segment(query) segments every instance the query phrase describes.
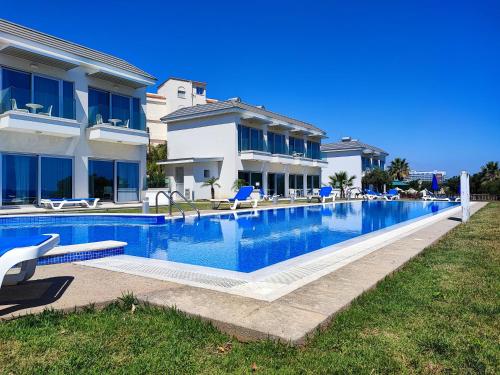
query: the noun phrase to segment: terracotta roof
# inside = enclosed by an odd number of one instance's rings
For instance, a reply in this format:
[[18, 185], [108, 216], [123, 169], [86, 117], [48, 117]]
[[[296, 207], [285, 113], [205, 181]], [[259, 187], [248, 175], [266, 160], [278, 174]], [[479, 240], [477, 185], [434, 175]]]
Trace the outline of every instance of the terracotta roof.
[[146, 96], [150, 98], [159, 99], [167, 100], [166, 99], [166, 97], [164, 96], [159, 95], [151, 93], [146, 93]]

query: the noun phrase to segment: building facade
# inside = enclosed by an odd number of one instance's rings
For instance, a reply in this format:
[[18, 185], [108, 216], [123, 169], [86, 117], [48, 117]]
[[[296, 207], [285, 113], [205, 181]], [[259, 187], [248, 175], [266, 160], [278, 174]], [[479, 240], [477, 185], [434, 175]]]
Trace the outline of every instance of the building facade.
[[240, 179], [269, 195], [288, 196], [292, 193], [300, 197], [313, 189], [320, 189], [321, 171], [327, 163], [321, 159], [320, 144], [325, 135], [324, 131], [310, 124], [269, 111], [262, 107], [249, 105], [238, 100], [230, 100], [180, 109], [162, 118], [167, 125], [167, 134], [169, 145], [169, 159], [159, 163], [164, 166], [167, 175], [170, 179], [171, 189], [180, 191], [192, 199], [210, 199], [210, 187], [202, 186], [209, 177], [216, 177], [221, 187], [216, 189], [216, 197], [226, 197], [234, 195], [233, 187], [235, 180]]
[[152, 145], [156, 145], [165, 143], [167, 139], [167, 132], [165, 124], [161, 122], [161, 118], [179, 109], [198, 105], [207, 104], [206, 89], [206, 83], [178, 78], [171, 77], [159, 85], [156, 93], [147, 93], [147, 105], [146, 109], [147, 121], [147, 127], [150, 134], [150, 141]]
[[340, 171], [346, 171], [349, 176], [355, 176], [353, 187], [362, 188], [361, 179], [365, 173], [375, 168], [385, 169], [385, 164], [388, 153], [380, 148], [363, 143], [350, 137], [344, 137], [338, 142], [322, 144], [321, 150], [324, 160], [328, 163], [326, 168], [323, 171], [323, 176], [322, 183], [326, 185], [330, 182], [329, 177]]
[[433, 178], [433, 175], [436, 175], [437, 181], [440, 184], [446, 181], [446, 171], [440, 171], [436, 170], [432, 171], [419, 171], [411, 170], [409, 175], [407, 179], [407, 181], [426, 181], [431, 182]]
[[98, 197], [105, 201], [124, 202], [140, 200], [146, 173], [146, 151], [148, 140], [145, 122], [146, 87], [155, 83], [154, 77], [123, 60], [4, 20], [0, 21], [0, 201], [3, 206], [34, 204], [42, 198], [75, 198]]

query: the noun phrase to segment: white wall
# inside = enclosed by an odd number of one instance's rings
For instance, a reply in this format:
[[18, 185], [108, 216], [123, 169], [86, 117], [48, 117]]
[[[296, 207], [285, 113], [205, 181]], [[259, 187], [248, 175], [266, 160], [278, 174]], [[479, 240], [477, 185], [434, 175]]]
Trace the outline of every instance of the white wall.
[[147, 126], [149, 130], [150, 138], [150, 144], [155, 145], [165, 143], [167, 139], [167, 135], [166, 124], [162, 123], [160, 120], [162, 117], [168, 114], [167, 107], [167, 103], [165, 97], [155, 97], [147, 95], [147, 101], [146, 110]]
[[[196, 92], [196, 85], [191, 81], [186, 81], [174, 79], [170, 79], [158, 88], [157, 94], [166, 97], [166, 114], [173, 112], [178, 109], [192, 106], [200, 104], [206, 104], [206, 91], [205, 86], [203, 95], [198, 95]], [[179, 87], [183, 87], [186, 93], [185, 98], [178, 97], [178, 91]]]
[[362, 169], [361, 160], [361, 151], [355, 151], [335, 152], [330, 151], [326, 152], [323, 152], [324, 159], [328, 161], [328, 165], [322, 170], [322, 184], [329, 184], [329, 177], [335, 173], [341, 171], [347, 171], [349, 176], [356, 176], [356, 177], [352, 186], [361, 188]]
[[91, 158], [124, 161], [134, 161], [140, 163], [140, 187], [141, 191], [146, 169], [146, 146], [139, 146], [108, 142], [96, 141], [89, 141], [86, 130], [88, 126], [88, 90], [89, 86], [121, 94], [140, 98], [144, 111], [146, 105], [145, 88], [135, 89], [122, 85], [117, 85], [110, 82], [88, 77], [84, 68], [78, 67], [68, 71], [39, 64], [35, 70], [26, 60], [0, 54], [0, 65], [6, 67], [74, 82], [75, 84], [76, 119], [80, 124], [80, 136], [73, 138], [63, 138], [50, 136], [42, 134], [30, 134], [4, 131], [0, 132], [0, 152], [23, 153], [42, 155], [63, 156], [72, 157], [74, 161], [74, 197], [88, 197], [88, 159]]

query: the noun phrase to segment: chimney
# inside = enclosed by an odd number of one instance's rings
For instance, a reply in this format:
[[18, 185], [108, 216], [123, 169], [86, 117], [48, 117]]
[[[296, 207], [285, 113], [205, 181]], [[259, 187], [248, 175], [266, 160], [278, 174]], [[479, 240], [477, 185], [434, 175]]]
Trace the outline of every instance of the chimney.
[[341, 140], [343, 142], [349, 142], [353, 139], [349, 136], [345, 136], [347, 137], [342, 137]]

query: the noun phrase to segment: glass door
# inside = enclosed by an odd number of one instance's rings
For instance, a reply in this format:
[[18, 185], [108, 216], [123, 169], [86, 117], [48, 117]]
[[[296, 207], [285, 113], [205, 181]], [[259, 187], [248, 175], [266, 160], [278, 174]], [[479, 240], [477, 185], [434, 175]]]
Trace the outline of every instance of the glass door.
[[88, 168], [89, 172], [89, 197], [94, 198], [99, 198], [104, 201], [114, 201], [114, 161], [90, 160]]
[[36, 203], [37, 198], [38, 170], [38, 156], [16, 155], [3, 154], [2, 159], [2, 205], [17, 205], [32, 204]]
[[271, 196], [275, 194], [276, 192], [276, 180], [275, 182], [276, 175], [273, 173], [269, 173], [268, 176], [268, 181], [267, 194]]
[[276, 174], [276, 194], [281, 196], [285, 196], [285, 174]]

